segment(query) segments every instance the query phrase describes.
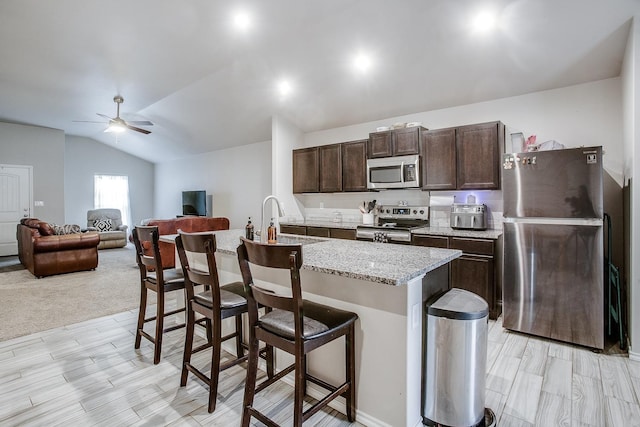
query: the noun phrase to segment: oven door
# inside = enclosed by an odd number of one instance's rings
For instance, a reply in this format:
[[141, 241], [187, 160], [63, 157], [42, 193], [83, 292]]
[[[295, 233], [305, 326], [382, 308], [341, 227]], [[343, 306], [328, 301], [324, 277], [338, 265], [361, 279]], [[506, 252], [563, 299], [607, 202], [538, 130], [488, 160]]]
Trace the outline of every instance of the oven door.
[[407, 230], [400, 230], [387, 227], [364, 227], [358, 226], [356, 230], [356, 239], [365, 241], [385, 243], [410, 244], [411, 242], [411, 233]]

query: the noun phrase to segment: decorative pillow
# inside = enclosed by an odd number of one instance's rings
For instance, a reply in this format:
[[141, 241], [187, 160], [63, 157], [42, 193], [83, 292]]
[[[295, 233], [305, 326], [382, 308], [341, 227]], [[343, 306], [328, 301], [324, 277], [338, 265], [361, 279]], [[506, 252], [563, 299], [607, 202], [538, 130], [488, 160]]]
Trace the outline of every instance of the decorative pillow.
[[38, 228], [39, 226], [40, 220], [35, 218], [28, 218], [23, 224], [31, 228]]
[[40, 235], [45, 236], [54, 235], [55, 231], [52, 226], [49, 223], [42, 221], [38, 223], [38, 228]]
[[60, 226], [54, 224], [50, 224], [53, 228], [55, 234], [58, 235], [62, 235], [80, 233], [81, 229], [79, 225], [73, 224], [67, 224]]
[[111, 219], [105, 218], [101, 219], [99, 219], [94, 222], [94, 226], [98, 231], [103, 232], [112, 230], [112, 223]]

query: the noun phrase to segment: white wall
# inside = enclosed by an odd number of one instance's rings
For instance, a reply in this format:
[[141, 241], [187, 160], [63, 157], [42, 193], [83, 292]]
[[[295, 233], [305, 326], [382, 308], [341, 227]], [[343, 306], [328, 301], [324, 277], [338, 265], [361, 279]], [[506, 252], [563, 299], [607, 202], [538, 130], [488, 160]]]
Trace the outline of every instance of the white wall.
[[634, 148], [640, 140], [640, 119], [637, 113], [640, 108], [640, 14], [636, 14], [632, 25], [625, 55], [622, 73], [624, 124], [624, 154], [625, 164], [624, 171], [626, 179], [632, 179], [630, 199], [630, 251], [627, 271], [628, 275], [627, 279], [629, 290], [629, 318], [630, 358], [640, 361], [640, 308], [640, 185], [637, 178], [640, 174], [640, 150]]
[[89, 138], [74, 136], [67, 136], [65, 147], [65, 167], [64, 171], [65, 179], [65, 223], [86, 226], [86, 219], [87, 211], [94, 208], [94, 174], [115, 175], [124, 175], [128, 176], [130, 196], [132, 224], [128, 224], [130, 229], [143, 219], [153, 216], [154, 188], [154, 167], [152, 163], [103, 144]]
[[[276, 196], [283, 206], [287, 219], [295, 217], [301, 219], [304, 217], [304, 207], [294, 197], [292, 192], [293, 182], [292, 149], [300, 147], [302, 140], [302, 132], [295, 126], [281, 117], [277, 116], [272, 119], [272, 193]], [[277, 213], [275, 207], [267, 206], [268, 211], [274, 218]]]
[[65, 148], [65, 138], [64, 131], [48, 128], [0, 122], [0, 163], [15, 165], [33, 165], [33, 193], [34, 201], [44, 201], [44, 207], [32, 207], [31, 216], [39, 218], [45, 221], [57, 223], [65, 223], [65, 208], [64, 201], [65, 197], [64, 176], [65, 160], [64, 156]]
[[258, 228], [262, 200], [272, 192], [272, 165], [271, 142], [267, 141], [212, 152], [157, 164], [155, 168], [155, 205], [153, 218], [174, 218], [182, 213], [181, 193], [185, 190], [205, 190], [208, 195], [213, 195], [213, 216], [229, 217], [231, 228], [243, 228], [246, 224], [249, 215]]

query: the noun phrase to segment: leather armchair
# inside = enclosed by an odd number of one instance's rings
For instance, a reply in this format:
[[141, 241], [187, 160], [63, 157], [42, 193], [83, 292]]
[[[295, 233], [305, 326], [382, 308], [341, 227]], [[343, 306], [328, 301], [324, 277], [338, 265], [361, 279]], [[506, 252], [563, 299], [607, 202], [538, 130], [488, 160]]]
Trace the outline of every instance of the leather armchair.
[[[104, 208], [87, 211], [87, 229], [90, 231], [98, 231], [100, 238], [100, 242], [97, 249], [117, 248], [126, 246], [127, 242], [127, 232], [128, 226], [122, 224], [122, 218], [120, 209]], [[108, 223], [109, 227], [105, 227]]]

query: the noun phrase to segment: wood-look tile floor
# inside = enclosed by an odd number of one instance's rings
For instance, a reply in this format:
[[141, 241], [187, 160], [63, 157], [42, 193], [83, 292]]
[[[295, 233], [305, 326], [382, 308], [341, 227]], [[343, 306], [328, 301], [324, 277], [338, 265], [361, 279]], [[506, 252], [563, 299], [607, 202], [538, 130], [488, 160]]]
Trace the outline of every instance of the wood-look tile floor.
[[[152, 365], [152, 346], [145, 339], [139, 350], [133, 350], [136, 310], [0, 342], [0, 426], [32, 425], [63, 426], [187, 425], [228, 426], [239, 425], [245, 370], [241, 365], [221, 373], [216, 412], [209, 414], [206, 409], [208, 392], [201, 382], [190, 375], [187, 387], [179, 387], [180, 369], [184, 329], [165, 334], [161, 364]], [[640, 426], [640, 362], [631, 361], [623, 354], [610, 351], [606, 354], [597, 354], [590, 350], [506, 331], [499, 321], [490, 323], [487, 360], [486, 406], [494, 411], [500, 426]], [[279, 424], [290, 425], [292, 387], [282, 382], [261, 394], [257, 401]], [[350, 425], [345, 416], [329, 409], [318, 413], [305, 425], [332, 426]], [[197, 356], [201, 363], [207, 364], [208, 353]]]

